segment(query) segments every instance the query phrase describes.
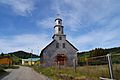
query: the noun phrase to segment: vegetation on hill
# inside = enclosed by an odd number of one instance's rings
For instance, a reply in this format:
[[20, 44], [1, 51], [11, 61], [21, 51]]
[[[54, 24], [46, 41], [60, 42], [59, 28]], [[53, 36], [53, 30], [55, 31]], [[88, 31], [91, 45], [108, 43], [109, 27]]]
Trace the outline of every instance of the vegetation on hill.
[[7, 53], [11, 55], [9, 56], [15, 56], [19, 58], [26, 59], [31, 57], [32, 55], [32, 58], [38, 58], [39, 56], [34, 54], [30, 55], [32, 54], [27, 52], [21, 51], [16, 51], [18, 52]]
[[[79, 53], [78, 56], [82, 56], [80, 55], [83, 54], [88, 57], [92, 57], [101, 56], [111, 53], [111, 54], [115, 54], [120, 53], [120, 47], [116, 47], [114, 48], [104, 49], [100, 48], [96, 48], [92, 50], [84, 52]], [[88, 54], [89, 54], [89, 55], [88, 56]]]
[[120, 48], [120, 47], [116, 47], [114, 48], [104, 49], [100, 48], [96, 48], [93, 50], [85, 52], [82, 52], [78, 54], [78, 64], [82, 65], [86, 64], [86, 62], [89, 64], [106, 64], [107, 62], [106, 54], [107, 56], [107, 54], [111, 54], [112, 56], [112, 62], [115, 63], [120, 63], [120, 55], [119, 56], [115, 56], [115, 54], [120, 54]]

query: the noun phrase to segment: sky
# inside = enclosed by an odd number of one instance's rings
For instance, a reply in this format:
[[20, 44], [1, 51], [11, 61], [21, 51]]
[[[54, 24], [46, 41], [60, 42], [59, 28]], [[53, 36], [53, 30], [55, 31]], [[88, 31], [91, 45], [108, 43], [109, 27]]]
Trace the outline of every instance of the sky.
[[84, 51], [88, 51], [93, 49], [96, 48], [106, 48], [119, 47], [120, 45], [120, 0], [0, 0], [0, 52], [7, 53], [16, 51], [21, 50], [23, 50], [27, 52], [31, 52], [32, 49], [34, 53], [38, 55], [39, 55], [41, 50], [52, 41], [52, 37], [54, 34], [54, 21], [56, 18], [58, 13], [59, 14], [60, 14], [61, 19], [63, 20], [64, 32], [66, 34], [67, 38], [80, 52]]

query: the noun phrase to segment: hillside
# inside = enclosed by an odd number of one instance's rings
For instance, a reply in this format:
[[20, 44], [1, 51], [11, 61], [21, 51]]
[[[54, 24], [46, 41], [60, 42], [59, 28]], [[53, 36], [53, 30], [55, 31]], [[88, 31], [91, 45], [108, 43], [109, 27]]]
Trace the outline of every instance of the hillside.
[[[84, 52], [78, 53], [77, 57], [78, 55], [78, 64], [82, 65], [86, 64], [86, 60], [89, 64], [93, 64], [91, 65], [96, 64], [106, 64], [107, 63], [107, 59], [106, 55], [108, 54], [112, 54], [112, 63], [118, 63], [116, 64], [120, 63], [120, 47], [116, 47], [107, 49], [100, 48], [96, 48], [92, 50]], [[105, 57], [100, 57], [103, 56]]]
[[[26, 59], [31, 57], [31, 53], [26, 52], [22, 51], [16, 51], [18, 52], [7, 53], [11, 55], [9, 56], [13, 56], [13, 55], [19, 58]], [[38, 58], [40, 56], [33, 54], [32, 53], [32, 58]]]
[[96, 48], [92, 50], [84, 52], [82, 52], [78, 53], [78, 57], [79, 55], [83, 56], [81, 55], [87, 55], [87, 57], [91, 57], [89, 56], [93, 57], [90, 55], [95, 54], [94, 56], [100, 56], [105, 55], [109, 53], [113, 54], [117, 54], [120, 53], [120, 47], [115, 47], [113, 48], [104, 49], [102, 48]]
[[116, 48], [104, 49], [111, 53], [116, 54], [116, 53], [120, 53], [120, 47], [114, 47]]

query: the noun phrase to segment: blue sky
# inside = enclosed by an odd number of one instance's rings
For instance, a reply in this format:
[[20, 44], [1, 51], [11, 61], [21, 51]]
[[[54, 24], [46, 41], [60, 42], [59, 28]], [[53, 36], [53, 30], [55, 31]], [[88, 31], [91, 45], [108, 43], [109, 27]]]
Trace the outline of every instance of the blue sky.
[[56, 18], [56, 14], [58, 14], [59, 13], [63, 21], [64, 29], [65, 34], [67, 35], [67, 39], [81, 51], [87, 51], [96, 48], [107, 48], [116, 47], [120, 46], [120, 0], [0, 0], [0, 52], [8, 53], [9, 52], [13, 52], [15, 51], [22, 50], [30, 52], [31, 49], [33, 49], [33, 52], [37, 54], [48, 44], [52, 41], [52, 37], [54, 33], [54, 19]]

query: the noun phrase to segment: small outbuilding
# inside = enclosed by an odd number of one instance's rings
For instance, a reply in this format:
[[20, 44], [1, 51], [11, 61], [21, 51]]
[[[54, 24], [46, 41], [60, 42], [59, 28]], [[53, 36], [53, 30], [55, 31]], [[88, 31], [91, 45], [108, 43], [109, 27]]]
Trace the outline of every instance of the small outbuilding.
[[27, 59], [22, 59], [22, 65], [40, 65], [40, 58], [29, 58]]
[[9, 56], [0, 56], [0, 65], [12, 65], [12, 58]]

